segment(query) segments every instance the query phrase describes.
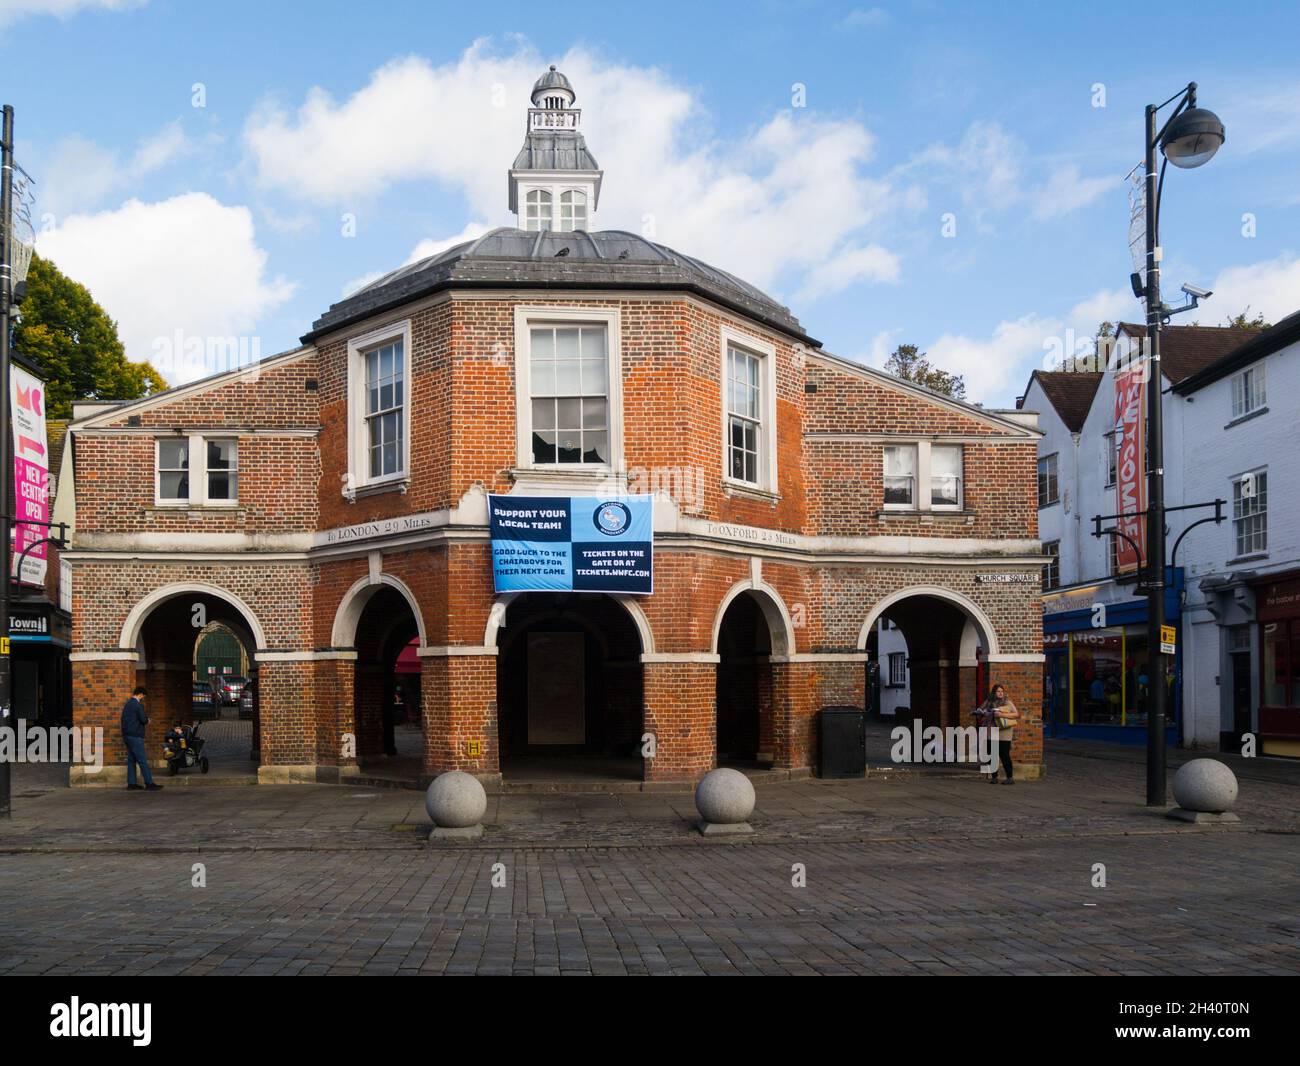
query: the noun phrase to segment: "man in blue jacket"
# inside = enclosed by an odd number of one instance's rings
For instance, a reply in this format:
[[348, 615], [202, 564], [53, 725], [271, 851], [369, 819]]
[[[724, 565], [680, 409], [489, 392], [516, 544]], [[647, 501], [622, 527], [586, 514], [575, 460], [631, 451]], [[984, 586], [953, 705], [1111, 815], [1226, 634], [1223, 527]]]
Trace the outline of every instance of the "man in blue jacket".
[[143, 701], [148, 694], [143, 686], [137, 686], [133, 691], [131, 698], [126, 701], [121, 714], [121, 728], [123, 740], [127, 749], [127, 789], [139, 790], [143, 787], [136, 782], [136, 763], [140, 766], [145, 783], [143, 789], [153, 791], [159, 790], [163, 787], [153, 782], [145, 746], [146, 726], [149, 720], [144, 712]]

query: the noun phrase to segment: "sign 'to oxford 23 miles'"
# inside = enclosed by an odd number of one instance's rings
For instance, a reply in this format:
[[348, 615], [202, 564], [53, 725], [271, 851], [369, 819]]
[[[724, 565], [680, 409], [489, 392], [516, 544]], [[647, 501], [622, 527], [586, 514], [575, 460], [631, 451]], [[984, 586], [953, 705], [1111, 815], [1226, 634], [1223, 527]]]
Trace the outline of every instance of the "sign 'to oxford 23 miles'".
[[489, 499], [490, 527], [495, 592], [534, 591], [582, 591], [647, 595], [653, 592], [653, 542], [652, 496], [646, 495], [611, 497], [529, 497], [491, 495]]

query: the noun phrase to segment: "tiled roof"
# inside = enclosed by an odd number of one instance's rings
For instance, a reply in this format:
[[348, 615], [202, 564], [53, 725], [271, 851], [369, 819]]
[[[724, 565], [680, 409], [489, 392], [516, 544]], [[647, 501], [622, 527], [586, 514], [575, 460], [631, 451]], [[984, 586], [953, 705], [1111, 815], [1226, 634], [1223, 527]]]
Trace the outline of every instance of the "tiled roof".
[[[1164, 326], [1161, 331], [1160, 350], [1162, 372], [1172, 385], [1200, 371], [1257, 335], [1259, 331], [1234, 327], [1188, 326]], [[1121, 323], [1118, 329], [1139, 342], [1146, 335], [1146, 326], [1139, 324]]]
[[1103, 374], [1099, 372], [1036, 371], [1031, 376], [1031, 382], [1036, 379], [1045, 395], [1070, 432], [1080, 432]]

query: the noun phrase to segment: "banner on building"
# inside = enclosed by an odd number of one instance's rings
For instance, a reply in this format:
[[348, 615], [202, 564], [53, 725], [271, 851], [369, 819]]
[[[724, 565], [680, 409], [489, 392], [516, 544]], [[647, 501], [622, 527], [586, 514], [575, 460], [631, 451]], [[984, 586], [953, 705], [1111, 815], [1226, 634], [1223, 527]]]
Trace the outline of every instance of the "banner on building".
[[1146, 427], [1146, 382], [1148, 367], [1147, 362], [1136, 362], [1114, 373], [1115, 395], [1114, 399], [1115, 425], [1119, 439], [1116, 466], [1116, 510], [1122, 517], [1116, 520], [1116, 528], [1127, 536], [1115, 538], [1117, 568], [1120, 573], [1134, 572], [1143, 561], [1146, 553], [1145, 518], [1140, 514], [1146, 507], [1145, 435]]
[[536, 591], [577, 591], [647, 595], [653, 592], [653, 497], [646, 495], [615, 497], [530, 497], [493, 495], [488, 498], [494, 587], [497, 592]]
[[15, 526], [11, 573], [20, 583], [39, 586], [44, 584], [47, 566], [48, 543], [39, 543], [23, 558], [19, 574], [19, 560], [26, 548], [48, 536], [48, 463], [45, 415], [45, 387], [43, 382], [18, 365], [11, 365], [11, 416], [14, 463], [14, 506]]

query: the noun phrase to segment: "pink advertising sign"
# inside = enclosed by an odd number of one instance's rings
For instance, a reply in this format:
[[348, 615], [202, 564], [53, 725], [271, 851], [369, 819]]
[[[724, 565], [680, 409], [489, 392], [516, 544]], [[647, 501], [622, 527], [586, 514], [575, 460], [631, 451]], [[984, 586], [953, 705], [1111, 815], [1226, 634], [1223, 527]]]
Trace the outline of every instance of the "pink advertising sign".
[[47, 567], [48, 544], [42, 543], [33, 548], [22, 561], [21, 574], [18, 569], [18, 559], [28, 546], [48, 536], [48, 465], [44, 383], [19, 366], [13, 365], [11, 369], [11, 409], [14, 457], [15, 517], [15, 533], [12, 558], [13, 574], [22, 584], [44, 585]]

